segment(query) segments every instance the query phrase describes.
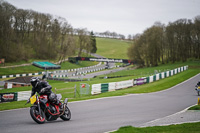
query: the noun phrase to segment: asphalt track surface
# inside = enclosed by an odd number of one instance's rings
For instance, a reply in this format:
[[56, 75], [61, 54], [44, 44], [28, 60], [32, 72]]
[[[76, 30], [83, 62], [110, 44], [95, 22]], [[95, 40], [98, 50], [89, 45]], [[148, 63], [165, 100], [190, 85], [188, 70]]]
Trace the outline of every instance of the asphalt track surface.
[[71, 133], [101, 133], [118, 129], [119, 127], [124, 126], [130, 125], [135, 126], [139, 126], [147, 122], [170, 115], [180, 111], [188, 107], [197, 103], [198, 97], [194, 89], [194, 87], [200, 78], [200, 73], [194, 77], [176, 86], [163, 91], [153, 93], [143, 94], [132, 94], [124, 96], [120, 96], [90, 100], [69, 103], [68, 105], [71, 110], [72, 114], [72, 119], [69, 121], [63, 121], [60, 119], [40, 125], [34, 122], [31, 118], [29, 112], [29, 108], [13, 110], [9, 111], [0, 111], [0, 133], [38, 133], [36, 132], [44, 133], [54, 133], [58, 132]]

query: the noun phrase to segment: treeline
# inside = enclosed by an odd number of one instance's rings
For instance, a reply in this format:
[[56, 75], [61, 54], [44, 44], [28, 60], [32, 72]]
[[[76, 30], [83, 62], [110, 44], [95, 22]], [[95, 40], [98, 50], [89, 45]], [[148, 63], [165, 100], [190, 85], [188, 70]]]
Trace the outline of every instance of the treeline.
[[56, 17], [49, 14], [40, 13], [32, 10], [28, 10], [18, 9], [12, 5], [2, 0], [0, 0], [0, 58], [5, 58], [6, 62], [20, 61], [23, 60], [27, 61], [32, 58], [41, 59], [56, 59], [63, 60], [65, 57], [73, 55], [77, 52], [80, 56], [84, 48], [87, 53], [93, 52], [95, 53], [97, 49], [96, 46], [96, 42], [94, 34], [92, 32], [88, 35], [87, 29], [74, 29], [64, 18], [60, 17]]
[[193, 20], [187, 19], [180, 19], [174, 22], [170, 22], [166, 27], [165, 25], [160, 23], [161, 22], [156, 22], [153, 26], [145, 30], [142, 35], [137, 35], [134, 40], [134, 44], [129, 47], [128, 51], [128, 55], [130, 59], [136, 61], [142, 66], [156, 66], [160, 63], [164, 64], [165, 63], [171, 62], [173, 63], [177, 61], [183, 61], [183, 62], [190, 58], [196, 59], [200, 59], [200, 16], [196, 16]]
[[106, 31], [104, 32], [97, 32], [96, 31], [95, 36], [100, 37], [111, 38], [116, 39], [120, 39], [124, 40], [125, 38], [125, 36], [121, 34], [114, 32]]

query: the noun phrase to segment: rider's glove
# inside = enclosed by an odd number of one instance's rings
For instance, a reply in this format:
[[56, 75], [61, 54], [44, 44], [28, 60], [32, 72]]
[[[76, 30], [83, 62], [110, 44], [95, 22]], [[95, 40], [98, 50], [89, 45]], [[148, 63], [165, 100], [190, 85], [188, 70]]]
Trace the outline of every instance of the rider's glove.
[[45, 88], [42, 88], [40, 91], [40, 93], [44, 93], [45, 92]]

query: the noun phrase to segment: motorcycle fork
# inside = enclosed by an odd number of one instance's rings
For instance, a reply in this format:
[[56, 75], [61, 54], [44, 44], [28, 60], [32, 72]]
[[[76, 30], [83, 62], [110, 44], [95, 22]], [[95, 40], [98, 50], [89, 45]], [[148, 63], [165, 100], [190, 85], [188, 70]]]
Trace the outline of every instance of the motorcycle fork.
[[41, 117], [42, 117], [41, 110], [41, 109], [38, 96], [36, 97], [37, 99], [37, 104], [40, 116]]

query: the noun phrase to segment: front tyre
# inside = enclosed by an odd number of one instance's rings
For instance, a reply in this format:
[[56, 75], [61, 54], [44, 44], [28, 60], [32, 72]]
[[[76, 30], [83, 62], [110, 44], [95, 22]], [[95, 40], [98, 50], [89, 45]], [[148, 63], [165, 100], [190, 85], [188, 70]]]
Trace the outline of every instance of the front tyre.
[[30, 114], [32, 118], [36, 123], [41, 124], [45, 123], [45, 115], [43, 111], [44, 110], [41, 110], [41, 114], [40, 116], [39, 110], [37, 106], [32, 106], [30, 109]]
[[61, 116], [60, 117], [61, 119], [65, 121], [69, 121], [71, 118], [71, 113], [68, 107], [66, 106], [64, 114]]

